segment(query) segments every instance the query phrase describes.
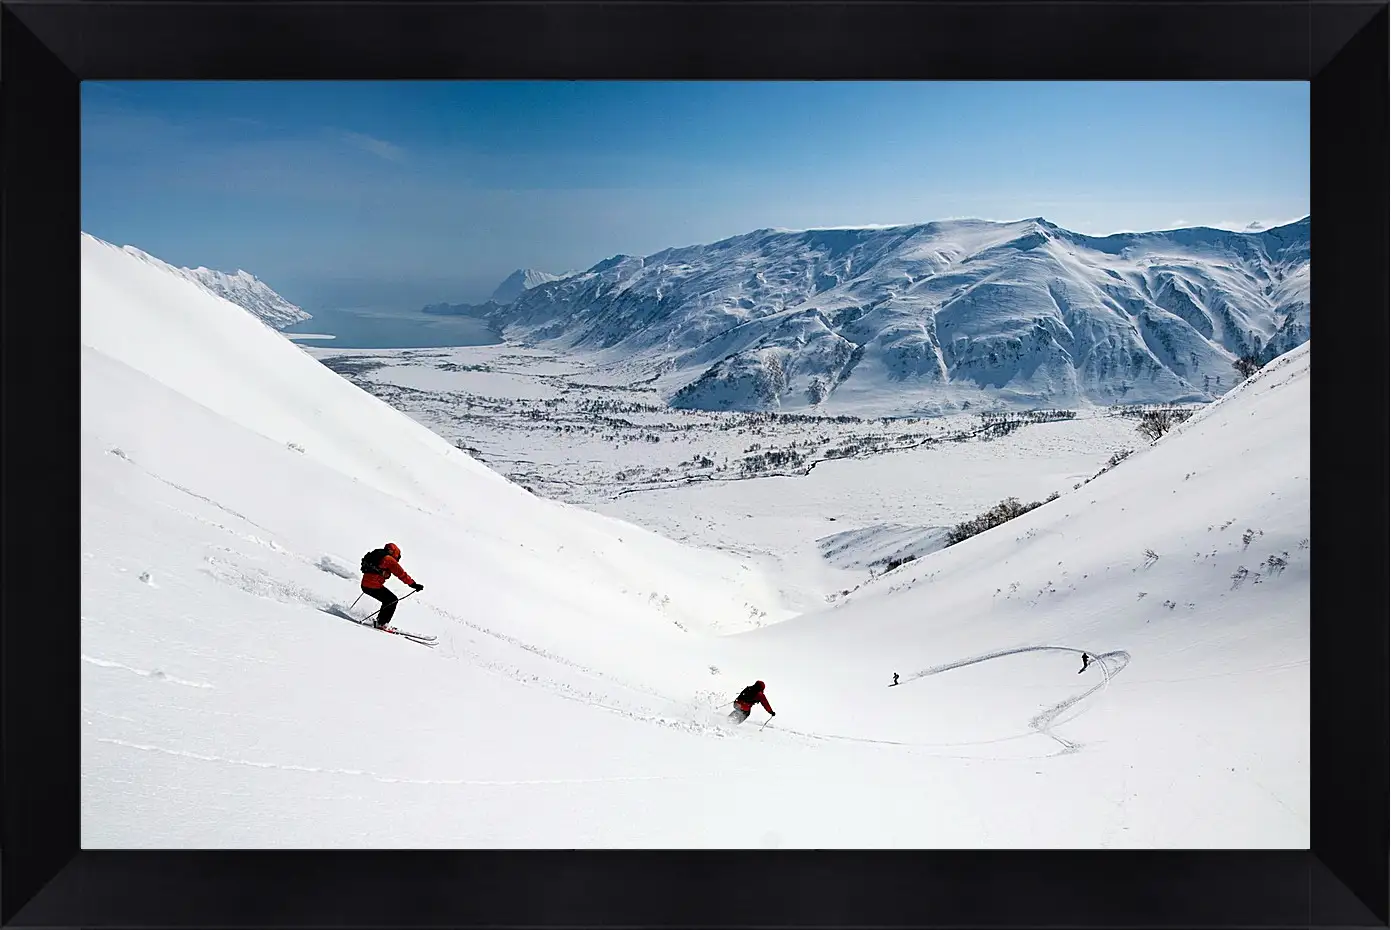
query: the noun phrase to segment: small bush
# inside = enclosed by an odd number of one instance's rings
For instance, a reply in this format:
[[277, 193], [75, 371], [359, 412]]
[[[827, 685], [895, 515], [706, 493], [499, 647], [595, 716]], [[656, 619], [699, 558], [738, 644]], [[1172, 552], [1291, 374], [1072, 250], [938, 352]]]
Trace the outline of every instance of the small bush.
[[884, 572], [889, 572], [916, 559], [916, 555], [909, 554], [899, 557], [891, 557], [885, 564]]
[[1137, 428], [1140, 433], [1153, 441], [1159, 439], [1174, 427], [1191, 416], [1192, 411], [1169, 407], [1162, 407], [1145, 411]]
[[991, 509], [973, 519], [956, 525], [947, 534], [946, 545], [951, 546], [963, 541], [1006, 522], [1041, 506], [1048, 501], [1055, 500], [1059, 496], [1056, 492], [1046, 500], [1023, 504], [1016, 498], [1010, 497], [992, 507]]
[[1262, 366], [1259, 357], [1253, 353], [1247, 353], [1234, 360], [1233, 366], [1237, 371], [1240, 376], [1238, 380], [1244, 380], [1257, 372]]

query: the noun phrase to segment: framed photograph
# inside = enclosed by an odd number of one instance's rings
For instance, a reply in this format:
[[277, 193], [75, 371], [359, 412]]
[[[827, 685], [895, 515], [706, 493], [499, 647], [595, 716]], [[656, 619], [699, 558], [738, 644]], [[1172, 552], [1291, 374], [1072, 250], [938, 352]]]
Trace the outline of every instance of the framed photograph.
[[[1360, 411], [1387, 383], [1387, 4], [1277, 4], [13, 4], [2, 10], [6, 496], [3, 915], [11, 925], [1386, 926], [1387, 637], [1363, 514], [1384, 513], [1388, 443]], [[1311, 306], [1334, 336], [1312, 369]]]

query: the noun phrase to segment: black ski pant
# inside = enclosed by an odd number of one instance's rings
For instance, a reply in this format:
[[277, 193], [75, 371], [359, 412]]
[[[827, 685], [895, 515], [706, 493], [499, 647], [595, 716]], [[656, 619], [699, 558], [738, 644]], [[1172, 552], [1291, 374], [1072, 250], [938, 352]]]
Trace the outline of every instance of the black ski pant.
[[362, 590], [364, 594], [377, 600], [383, 604], [374, 622], [374, 626], [381, 627], [389, 625], [399, 599], [393, 592], [383, 586], [378, 588], [363, 587]]

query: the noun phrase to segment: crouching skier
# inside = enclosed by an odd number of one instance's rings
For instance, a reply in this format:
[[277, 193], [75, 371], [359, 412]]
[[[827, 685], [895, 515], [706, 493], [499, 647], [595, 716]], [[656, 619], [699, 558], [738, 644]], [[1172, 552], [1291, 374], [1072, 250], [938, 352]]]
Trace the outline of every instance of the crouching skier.
[[1082, 667], [1078, 670], [1078, 674], [1080, 674], [1086, 670], [1093, 659], [1085, 652], [1083, 652], [1081, 657], [1082, 661]]
[[777, 715], [771, 707], [764, 692], [765, 683], [760, 680], [743, 689], [733, 703], [735, 707], [729, 716], [736, 724], [740, 724], [748, 718], [755, 703], [760, 703], [771, 717]]
[[394, 575], [416, 591], [422, 591], [424, 586], [416, 582], [400, 565], [401, 550], [395, 543], [388, 543], [385, 547], [371, 551], [364, 555], [360, 566], [363, 573], [361, 589], [364, 594], [381, 602], [382, 606], [373, 626], [379, 630], [388, 626], [394, 613], [399, 598], [385, 586], [389, 576]]

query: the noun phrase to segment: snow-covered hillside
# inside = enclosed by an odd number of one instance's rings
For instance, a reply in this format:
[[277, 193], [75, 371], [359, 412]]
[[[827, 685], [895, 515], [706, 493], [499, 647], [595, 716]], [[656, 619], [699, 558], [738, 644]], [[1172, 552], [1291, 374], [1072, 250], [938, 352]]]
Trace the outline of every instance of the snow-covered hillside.
[[1234, 384], [1233, 359], [1252, 352], [1265, 361], [1309, 339], [1309, 220], [1255, 233], [1201, 228], [1089, 238], [1037, 218], [1011, 223], [960, 220], [901, 227], [804, 231], [762, 230], [711, 244], [666, 250], [646, 257], [615, 256], [577, 275], [533, 287], [491, 317], [510, 338], [592, 353], [655, 377], [677, 406], [701, 409], [857, 409], [888, 413], [941, 412], [984, 401], [1025, 407], [1148, 402], [1198, 402], [1220, 396]]
[[[1308, 848], [1308, 346], [1286, 356], [1151, 448], [1017, 520], [889, 572], [831, 609], [791, 618], [776, 600], [777, 581], [731, 556], [680, 545], [611, 518], [530, 495], [189, 280], [83, 236], [82, 810], [84, 847], [805, 847], [1216, 846]], [[432, 647], [351, 624], [335, 613], [357, 596], [356, 558], [390, 539], [403, 547], [403, 565], [426, 589], [400, 605], [398, 626], [439, 637]], [[728, 729], [720, 706], [754, 678], [765, 679], [777, 717]], [[1099, 659], [1079, 676], [1081, 650]]]
[[273, 328], [280, 329], [311, 319], [312, 315], [284, 298], [249, 272], [242, 270], [230, 274], [201, 266], [197, 268], [175, 267], [133, 246], [124, 246], [124, 251], [146, 262], [184, 277], [213, 294], [222, 297], [243, 308]]
[[[869, 677], [887, 667], [901, 673], [905, 688], [864, 716], [828, 690], [812, 687], [788, 695], [827, 728], [862, 739], [905, 741], [940, 737], [944, 730], [983, 741], [994, 735], [978, 725], [976, 702], [997, 709], [1017, 700], [1033, 731], [1050, 734], [1065, 752], [1128, 756], [1116, 777], [1145, 778], [1140, 769], [1168, 769], [1176, 785], [1244, 779], [1295, 818], [1307, 817], [1309, 601], [1309, 345], [1273, 361], [1232, 393], [1090, 483], [1014, 520], [883, 575], [829, 611], [765, 628], [740, 638], [772, 676], [810, 682], [828, 676]], [[1102, 662], [1091, 713], [1071, 695], [1029, 717], [1034, 688], [1051, 681], [1063, 647], [1087, 649]], [[1184, 817], [1211, 817], [1186, 800], [1173, 806]], [[1182, 774], [1158, 757], [1173, 752], [1186, 758]]]
[[502, 305], [512, 303], [526, 291], [540, 285], [559, 280], [565, 276], [529, 269], [518, 269], [502, 282], [491, 295], [490, 300]]

